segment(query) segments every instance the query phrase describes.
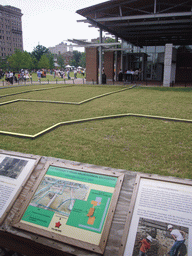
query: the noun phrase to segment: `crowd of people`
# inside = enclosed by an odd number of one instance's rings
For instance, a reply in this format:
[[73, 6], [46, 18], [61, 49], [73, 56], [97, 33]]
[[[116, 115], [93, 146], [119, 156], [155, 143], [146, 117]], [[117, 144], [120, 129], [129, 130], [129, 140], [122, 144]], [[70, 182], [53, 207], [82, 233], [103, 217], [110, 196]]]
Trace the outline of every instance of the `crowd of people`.
[[19, 73], [16, 76], [16, 73], [12, 71], [7, 71], [4, 73], [1, 68], [0, 73], [0, 79], [3, 78], [5, 79], [3, 80], [5, 80], [7, 84], [11, 84], [11, 85], [20, 81], [26, 81], [30, 79], [31, 77], [31, 76], [28, 70], [25, 70], [21, 69]]
[[17, 77], [15, 76], [15, 72], [9, 71], [10, 72], [5, 72], [4, 77], [5, 75], [5, 81], [9, 84], [14, 84], [12, 83], [17, 82]]
[[[58, 70], [54, 69], [56, 70], [51, 70], [50, 73], [55, 77], [53, 78], [59, 77], [65, 79], [66, 76], [69, 80], [71, 79], [70, 74], [71, 70], [69, 69], [63, 70], [65, 71], [61, 70]], [[85, 70], [83, 69], [84, 70], [73, 69], [72, 71], [74, 74], [74, 79], [78, 78], [77, 77], [77, 73], [82, 74], [84, 77], [85, 75]]]
[[46, 71], [48, 70], [43, 69], [33, 70], [30, 75], [30, 72], [26, 69], [27, 70], [22, 69], [16, 74], [12, 71], [7, 72], [9, 71], [3, 72], [1, 68], [0, 71], [0, 79], [4, 79], [5, 80], [7, 84], [11, 84], [16, 83], [22, 81], [30, 81], [31, 78], [32, 80], [32, 73], [36, 73], [38, 81], [41, 81], [41, 78], [46, 78], [47, 71], [48, 72], [55, 78], [61, 78], [65, 79], [66, 77], [69, 79], [71, 79], [71, 72], [75, 73], [74, 74], [74, 79], [76, 79], [78, 73], [85, 77], [85, 69], [80, 70], [76, 69], [70, 70], [71, 69], [61, 70], [55, 69]]

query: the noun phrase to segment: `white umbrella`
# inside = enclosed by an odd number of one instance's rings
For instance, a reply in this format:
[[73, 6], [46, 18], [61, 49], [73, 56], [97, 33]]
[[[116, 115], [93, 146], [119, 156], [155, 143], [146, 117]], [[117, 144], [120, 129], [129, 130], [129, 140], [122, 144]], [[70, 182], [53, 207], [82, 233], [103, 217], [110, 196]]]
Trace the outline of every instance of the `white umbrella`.
[[71, 68], [71, 66], [69, 65], [67, 65], [66, 68]]
[[79, 66], [78, 65], [78, 69], [81, 69], [83, 67]]

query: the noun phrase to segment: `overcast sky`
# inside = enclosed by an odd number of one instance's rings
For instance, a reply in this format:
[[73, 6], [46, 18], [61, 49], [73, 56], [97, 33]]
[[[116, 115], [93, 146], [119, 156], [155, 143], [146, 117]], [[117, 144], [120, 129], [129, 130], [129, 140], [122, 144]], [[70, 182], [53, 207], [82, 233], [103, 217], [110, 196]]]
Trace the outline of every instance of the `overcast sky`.
[[0, 3], [2, 5], [10, 5], [15, 7], [20, 8], [23, 15], [22, 20], [23, 40], [24, 50], [30, 52], [39, 44], [44, 46], [48, 48], [56, 45], [67, 39], [90, 39], [98, 37], [99, 35], [98, 29], [88, 27], [88, 24], [84, 23], [77, 22], [77, 20], [85, 19], [83, 17], [75, 13], [77, 10], [104, 2], [107, 0], [39, 0], [1, 0]]

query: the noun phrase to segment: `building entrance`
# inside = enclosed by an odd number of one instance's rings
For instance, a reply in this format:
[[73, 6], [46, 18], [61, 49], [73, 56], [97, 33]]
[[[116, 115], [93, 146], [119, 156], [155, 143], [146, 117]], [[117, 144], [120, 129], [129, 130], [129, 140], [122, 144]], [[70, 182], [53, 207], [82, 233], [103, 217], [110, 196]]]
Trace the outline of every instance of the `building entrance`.
[[140, 70], [140, 76], [139, 78], [141, 81], [146, 79], [146, 68], [147, 54], [143, 53], [127, 53], [123, 54], [123, 73], [124, 73], [129, 70], [131, 71]]

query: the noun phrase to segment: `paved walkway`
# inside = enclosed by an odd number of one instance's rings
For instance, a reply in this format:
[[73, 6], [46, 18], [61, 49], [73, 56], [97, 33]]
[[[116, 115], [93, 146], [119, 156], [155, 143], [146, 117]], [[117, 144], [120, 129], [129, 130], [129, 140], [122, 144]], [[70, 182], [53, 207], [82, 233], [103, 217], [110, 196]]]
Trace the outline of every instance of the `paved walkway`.
[[[0, 81], [0, 89], [13, 87], [22, 86], [29, 86], [35, 84], [33, 85], [48, 84], [86, 84], [86, 78], [78, 78], [76, 79], [72, 78], [69, 80], [67, 79], [50, 81], [47, 79], [41, 79], [41, 81], [28, 81], [17, 83], [13, 83], [15, 84], [11, 85], [4, 81]], [[154, 81], [134, 81], [133, 80], [132, 85], [143, 86], [148, 86], [146, 87], [155, 86], [159, 87], [163, 86], [162, 82]], [[112, 83], [107, 85], [125, 86], [129, 86], [132, 84], [128, 82], [122, 82], [116, 81], [118, 82], [110, 82]], [[190, 83], [177, 83], [172, 86], [174, 87], [192, 87], [192, 82]], [[96, 83], [94, 80], [92, 83], [88, 83], [91, 84], [96, 85]]]

